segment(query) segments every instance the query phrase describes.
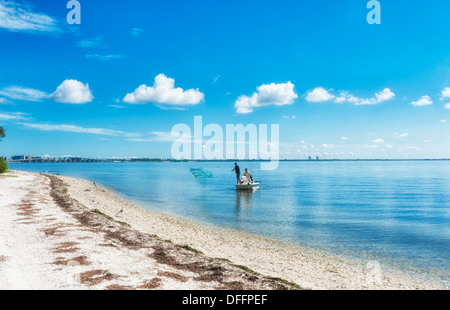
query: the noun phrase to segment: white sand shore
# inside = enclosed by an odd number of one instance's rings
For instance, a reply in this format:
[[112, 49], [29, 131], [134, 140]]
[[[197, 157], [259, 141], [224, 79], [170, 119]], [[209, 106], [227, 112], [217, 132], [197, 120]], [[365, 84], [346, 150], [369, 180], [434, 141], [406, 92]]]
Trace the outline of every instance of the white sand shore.
[[[344, 261], [310, 252], [298, 247], [232, 231], [216, 228], [142, 209], [109, 191], [89, 181], [65, 177], [55, 177], [67, 184], [67, 190], [55, 181], [50, 181], [49, 177], [28, 172], [12, 172], [7, 176], [0, 176], [0, 289], [20, 288], [31, 289], [136, 289], [144, 288], [161, 289], [288, 289], [292, 287], [266, 277], [281, 278], [307, 289], [383, 289], [387, 290], [406, 289], [441, 289], [440, 285], [385, 272], [382, 266], [380, 273]], [[202, 252], [200, 256], [175, 244], [186, 245]], [[235, 265], [246, 266], [257, 273], [248, 273]], [[67, 193], [67, 198], [61, 198], [61, 192]], [[160, 240], [171, 240], [171, 244]]]

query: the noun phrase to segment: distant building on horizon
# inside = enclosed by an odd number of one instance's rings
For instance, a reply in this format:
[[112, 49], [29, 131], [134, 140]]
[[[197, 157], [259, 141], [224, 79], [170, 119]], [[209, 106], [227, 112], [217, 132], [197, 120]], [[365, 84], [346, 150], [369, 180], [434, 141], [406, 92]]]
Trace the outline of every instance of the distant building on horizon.
[[23, 161], [30, 160], [34, 157], [31, 155], [19, 155], [15, 156], [11, 156], [11, 160], [14, 161]]

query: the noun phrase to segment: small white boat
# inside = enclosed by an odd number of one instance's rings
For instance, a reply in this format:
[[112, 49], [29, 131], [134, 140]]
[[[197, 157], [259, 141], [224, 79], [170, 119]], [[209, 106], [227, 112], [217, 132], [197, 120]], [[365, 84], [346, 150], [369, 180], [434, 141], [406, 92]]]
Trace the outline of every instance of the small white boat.
[[236, 186], [236, 190], [255, 190], [259, 188], [261, 182], [256, 181], [256, 182], [249, 180], [244, 176], [241, 180], [241, 183], [237, 185], [234, 186]]
[[236, 186], [236, 190], [255, 190], [259, 188], [260, 184], [260, 182], [255, 182], [251, 183], [243, 183], [238, 185], [234, 185]]

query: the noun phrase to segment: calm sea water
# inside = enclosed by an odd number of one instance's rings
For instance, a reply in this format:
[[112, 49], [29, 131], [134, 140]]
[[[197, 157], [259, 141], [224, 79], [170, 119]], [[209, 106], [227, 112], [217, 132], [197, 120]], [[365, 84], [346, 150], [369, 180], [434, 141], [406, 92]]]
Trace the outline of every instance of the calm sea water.
[[[37, 172], [45, 172], [87, 179], [102, 184], [119, 192], [126, 198], [139, 202], [142, 207], [156, 210], [180, 217], [231, 228], [253, 234], [293, 243], [318, 251], [362, 262], [377, 260], [384, 266], [399, 268], [405, 271], [424, 272], [439, 280], [450, 280], [450, 161], [360, 161], [338, 162], [314, 161], [310, 162], [281, 162], [277, 171], [259, 171], [260, 166], [257, 162], [240, 163], [241, 170], [248, 167], [256, 179], [262, 182], [260, 189], [254, 192], [238, 192], [234, 189], [235, 177], [231, 171], [233, 163], [216, 162], [198, 163], [112, 163], [20, 164], [20, 169]], [[212, 177], [195, 176], [190, 172], [190, 168], [199, 168], [212, 173]], [[10, 164], [11, 169], [18, 169], [18, 164]]]

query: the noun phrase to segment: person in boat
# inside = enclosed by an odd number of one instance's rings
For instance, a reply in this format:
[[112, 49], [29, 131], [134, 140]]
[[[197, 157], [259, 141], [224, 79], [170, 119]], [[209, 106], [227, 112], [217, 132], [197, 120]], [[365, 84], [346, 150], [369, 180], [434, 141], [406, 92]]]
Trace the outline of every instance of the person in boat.
[[250, 172], [246, 167], [245, 169], [244, 176], [246, 177], [249, 182], [253, 182], [252, 176]]
[[235, 171], [237, 180], [237, 181], [238, 186], [241, 182], [240, 177], [240, 168], [236, 162], [235, 164], [235, 168], [231, 171]]

